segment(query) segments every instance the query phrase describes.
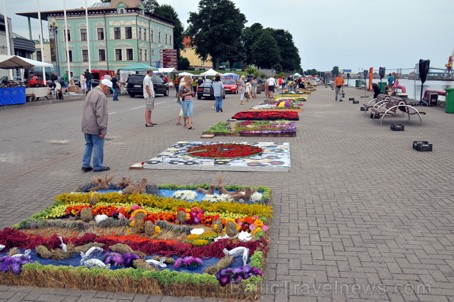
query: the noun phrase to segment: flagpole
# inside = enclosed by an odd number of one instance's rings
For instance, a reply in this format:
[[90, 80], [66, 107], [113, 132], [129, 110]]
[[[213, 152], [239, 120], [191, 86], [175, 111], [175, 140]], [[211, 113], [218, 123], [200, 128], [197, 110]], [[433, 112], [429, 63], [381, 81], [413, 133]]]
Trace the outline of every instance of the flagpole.
[[[3, 8], [4, 14], [3, 12], [4, 18], [5, 30], [6, 34], [7, 46], [7, 55], [11, 55], [11, 47], [10, 42], [9, 29], [7, 13], [6, 8], [6, 0], [3, 0]], [[9, 69], [9, 79], [12, 80], [13, 78], [13, 74], [12, 69]]]
[[[41, 53], [41, 60], [44, 64], [44, 56], [43, 37], [43, 31], [41, 15], [40, 8], [40, 4], [39, 0], [37, 0], [38, 14], [38, 18], [40, 26], [40, 35]], [[45, 86], [47, 82], [46, 79], [45, 67], [42, 67], [43, 79]]]
[[68, 80], [70, 83], [71, 79], [71, 73], [70, 66], [69, 51], [68, 32], [67, 23], [66, 4], [66, 0], [63, 0], [64, 8], [64, 31], [66, 43], [66, 50], [68, 73]]
[[90, 46], [90, 36], [89, 31], [88, 14], [88, 9], [87, 0], [85, 0], [85, 5], [86, 23], [87, 39], [88, 57], [89, 70], [91, 73], [91, 63]]

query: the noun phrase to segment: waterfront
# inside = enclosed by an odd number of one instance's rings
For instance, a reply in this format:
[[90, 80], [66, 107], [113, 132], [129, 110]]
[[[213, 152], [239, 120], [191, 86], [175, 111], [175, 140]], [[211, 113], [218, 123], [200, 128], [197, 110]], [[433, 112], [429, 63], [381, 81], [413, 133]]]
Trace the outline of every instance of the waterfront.
[[[416, 99], [420, 99], [421, 85], [421, 81], [419, 80], [399, 79], [400, 85], [405, 87], [409, 98]], [[444, 91], [444, 89], [449, 88], [454, 88], [454, 81], [426, 81], [423, 86], [424, 91], [429, 89], [432, 90], [440, 90]], [[350, 79], [348, 83], [350, 87], [355, 85], [355, 79]], [[377, 83], [380, 82], [380, 79], [373, 79], [373, 83]], [[443, 100], [446, 98], [443, 96], [439, 96], [439, 100]], [[382, 80], [386, 81], [387, 77]]]

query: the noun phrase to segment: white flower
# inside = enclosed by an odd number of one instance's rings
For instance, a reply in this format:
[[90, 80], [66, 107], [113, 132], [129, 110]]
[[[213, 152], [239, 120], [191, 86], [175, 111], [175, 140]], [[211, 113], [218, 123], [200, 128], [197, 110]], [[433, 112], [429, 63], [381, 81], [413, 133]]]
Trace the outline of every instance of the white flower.
[[255, 192], [255, 193], [251, 195], [251, 201], [254, 202], [258, 202], [262, 200], [263, 194], [258, 192]]
[[215, 203], [216, 202], [228, 201], [232, 201], [233, 200], [230, 195], [226, 194], [218, 194], [214, 193], [216, 194], [206, 194], [204, 198], [204, 200]]
[[174, 198], [188, 200], [195, 200], [197, 195], [198, 194], [194, 191], [190, 190], [177, 190], [179, 191], [175, 191], [172, 196]]

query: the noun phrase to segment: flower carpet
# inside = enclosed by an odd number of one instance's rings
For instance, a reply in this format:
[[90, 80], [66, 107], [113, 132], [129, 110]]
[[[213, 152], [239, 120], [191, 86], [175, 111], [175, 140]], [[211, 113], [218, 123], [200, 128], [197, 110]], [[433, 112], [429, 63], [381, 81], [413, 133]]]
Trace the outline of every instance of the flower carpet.
[[159, 185], [151, 184], [144, 178], [138, 184], [125, 177], [115, 184], [113, 178], [105, 176], [79, 187], [77, 191], [58, 195], [50, 207], [11, 227], [0, 230], [0, 284], [93, 290], [178, 296], [194, 296], [239, 299], [259, 299], [266, 257], [268, 252], [270, 219], [272, 219], [271, 190], [267, 187], [224, 186], [221, 178], [215, 183], [196, 186]]
[[[278, 106], [282, 103], [280, 102], [278, 103], [267, 103], [255, 105], [249, 108], [248, 111], [271, 111], [269, 110], [276, 111], [280, 110], [285, 111], [290, 111], [299, 112], [303, 109], [299, 106], [292, 105], [284, 106], [286, 105]], [[288, 105], [292, 102], [287, 102]]]
[[288, 142], [278, 143], [274, 142], [236, 143], [243, 147], [250, 146], [262, 148], [262, 152], [248, 156], [238, 156], [232, 151], [229, 158], [229, 150], [224, 154], [213, 157], [208, 157], [202, 158], [190, 153], [191, 148], [203, 146], [218, 145], [224, 143], [212, 142], [188, 141], [181, 141], [173, 145], [149, 160], [132, 165], [129, 169], [181, 169], [200, 170], [223, 171], [244, 171], [261, 172], [265, 171], [274, 172], [286, 172], [290, 171], [291, 164], [290, 157], [290, 147]]
[[[204, 131], [203, 134], [213, 134], [216, 136], [246, 136], [263, 137], [267, 136], [272, 137], [292, 137], [296, 136], [296, 127], [295, 122], [291, 122], [283, 120], [269, 121], [262, 121], [246, 120], [244, 121], [237, 121], [233, 123], [227, 122], [221, 122]], [[245, 112], [247, 117], [247, 113], [267, 113], [265, 112]], [[294, 112], [286, 112], [289, 113], [296, 113]], [[279, 114], [275, 115], [279, 117]], [[238, 114], [234, 116], [239, 116]]]
[[239, 112], [232, 117], [232, 119], [241, 120], [299, 120], [298, 112], [293, 111], [279, 110], [270, 110], [266, 111], [243, 111]]

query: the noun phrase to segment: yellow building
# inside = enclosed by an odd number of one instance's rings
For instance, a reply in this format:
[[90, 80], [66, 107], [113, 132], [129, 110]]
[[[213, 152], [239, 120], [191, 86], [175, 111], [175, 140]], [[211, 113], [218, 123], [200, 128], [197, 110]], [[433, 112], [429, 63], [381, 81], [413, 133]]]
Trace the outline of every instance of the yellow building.
[[213, 67], [213, 64], [209, 55], [206, 61], [205, 61], [200, 58], [193, 47], [191, 45], [191, 38], [188, 36], [186, 36], [183, 41], [184, 49], [180, 51], [180, 56], [188, 59], [190, 63], [190, 67], [194, 68], [195, 69], [208, 69]]

